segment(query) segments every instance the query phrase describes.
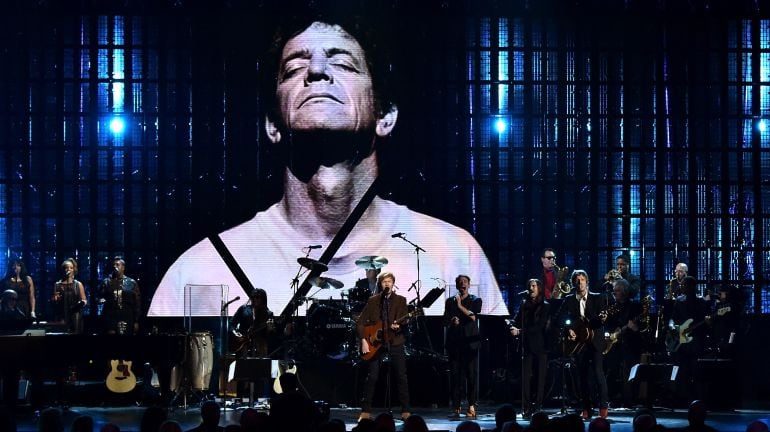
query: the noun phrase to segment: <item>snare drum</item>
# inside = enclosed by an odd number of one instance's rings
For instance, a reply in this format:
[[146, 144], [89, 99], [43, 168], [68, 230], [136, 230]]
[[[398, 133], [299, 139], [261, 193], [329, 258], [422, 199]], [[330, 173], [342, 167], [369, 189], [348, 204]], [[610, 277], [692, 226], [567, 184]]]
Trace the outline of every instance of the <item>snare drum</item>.
[[189, 359], [188, 370], [191, 386], [194, 390], [208, 390], [214, 362], [213, 355], [214, 342], [211, 332], [197, 332], [190, 335], [189, 344]]

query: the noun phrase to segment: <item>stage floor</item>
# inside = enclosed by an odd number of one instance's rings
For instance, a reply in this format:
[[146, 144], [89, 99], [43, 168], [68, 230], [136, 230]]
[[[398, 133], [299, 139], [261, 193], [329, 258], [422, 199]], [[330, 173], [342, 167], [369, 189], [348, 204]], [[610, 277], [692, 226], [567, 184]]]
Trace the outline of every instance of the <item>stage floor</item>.
[[[91, 415], [95, 422], [95, 431], [99, 430], [103, 424], [110, 422], [117, 424], [123, 432], [136, 432], [145, 407], [71, 407], [65, 410], [65, 430], [69, 430], [72, 420], [79, 415]], [[738, 410], [729, 412], [710, 412], [707, 423], [721, 432], [744, 432], [747, 424], [758, 419], [766, 422], [770, 421], [770, 412], [757, 410]], [[446, 408], [418, 408], [413, 412], [424, 417], [431, 431], [454, 431], [461, 420], [450, 419]], [[198, 425], [200, 421], [198, 406], [188, 406], [186, 410], [181, 407], [170, 410], [169, 418], [179, 422], [185, 431]], [[687, 426], [686, 410], [660, 410], [655, 412], [659, 423], [669, 428]], [[609, 419], [612, 424], [613, 432], [632, 431], [632, 411], [611, 410]], [[38, 430], [34, 411], [21, 408], [16, 410], [17, 427], [19, 432], [34, 432]], [[355, 426], [359, 410], [355, 408], [331, 408], [331, 418], [338, 418], [345, 421], [348, 432]], [[483, 430], [491, 430], [494, 426], [494, 413], [499, 405], [480, 405], [477, 420]], [[227, 409], [223, 414], [219, 425], [237, 424], [241, 409]], [[545, 411], [553, 416], [559, 415], [559, 411], [554, 409]], [[528, 425], [528, 421], [522, 420], [520, 414], [518, 420], [520, 424]], [[375, 408], [372, 415], [376, 415], [385, 410]], [[397, 429], [400, 430], [402, 423], [397, 421]]]

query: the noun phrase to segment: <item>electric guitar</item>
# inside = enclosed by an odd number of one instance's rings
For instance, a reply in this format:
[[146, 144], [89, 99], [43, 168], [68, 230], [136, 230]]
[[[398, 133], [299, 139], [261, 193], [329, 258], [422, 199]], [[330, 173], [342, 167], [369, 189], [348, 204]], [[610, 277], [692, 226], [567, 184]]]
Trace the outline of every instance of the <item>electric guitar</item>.
[[[605, 336], [606, 346], [602, 354], [607, 354], [619, 340], [622, 333], [624, 331], [628, 328], [628, 323], [622, 327], [617, 328], [607, 336]], [[641, 302], [642, 308], [642, 312], [636, 317], [631, 320], [635, 322], [642, 320], [648, 315], [650, 307], [652, 300], [648, 294]]]
[[[690, 343], [693, 339], [692, 332], [699, 327], [711, 320], [712, 316], [706, 316], [703, 321], [693, 324], [694, 320], [692, 318], [688, 319], [680, 325], [676, 326], [667, 333], [666, 340], [666, 347], [668, 352], [675, 352], [684, 344]], [[722, 316], [731, 311], [730, 305], [717, 310], [716, 316]]]
[[[366, 343], [369, 348], [369, 352], [361, 354], [361, 358], [365, 361], [371, 360], [376, 354], [382, 346], [384, 341], [383, 328], [383, 321], [377, 321], [370, 325], [364, 326], [363, 333], [363, 339], [362, 343]], [[395, 323], [402, 325], [407, 322], [410, 318], [421, 315], [423, 313], [422, 308], [418, 308], [395, 320]]]
[[135, 388], [137, 381], [136, 377], [131, 370], [132, 361], [125, 360], [110, 360], [111, 368], [112, 368], [105, 381], [107, 388], [114, 393], [125, 393], [129, 392]]

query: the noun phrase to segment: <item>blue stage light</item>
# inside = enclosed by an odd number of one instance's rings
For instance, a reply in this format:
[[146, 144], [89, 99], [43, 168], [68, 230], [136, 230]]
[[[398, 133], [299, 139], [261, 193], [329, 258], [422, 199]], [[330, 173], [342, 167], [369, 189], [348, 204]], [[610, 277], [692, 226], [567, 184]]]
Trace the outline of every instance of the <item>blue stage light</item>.
[[114, 117], [110, 122], [109, 127], [113, 134], [120, 134], [124, 131], [125, 127], [125, 123], [123, 119], [119, 117]]
[[766, 132], [767, 128], [767, 120], [763, 119], [760, 119], [757, 123], [757, 127], [759, 131], [763, 133]]
[[495, 127], [498, 133], [502, 133], [506, 131], [507, 126], [506, 122], [502, 119], [497, 119], [497, 121], [495, 123]]

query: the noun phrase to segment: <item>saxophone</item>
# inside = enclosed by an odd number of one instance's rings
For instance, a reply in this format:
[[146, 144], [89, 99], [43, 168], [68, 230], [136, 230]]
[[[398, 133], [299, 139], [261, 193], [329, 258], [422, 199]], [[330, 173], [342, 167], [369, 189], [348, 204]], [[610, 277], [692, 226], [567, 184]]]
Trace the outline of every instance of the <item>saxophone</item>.
[[562, 267], [558, 267], [554, 259], [553, 265], [557, 272], [556, 279], [556, 283], [553, 291], [551, 295], [551, 299], [559, 299], [563, 296], [568, 294], [572, 291], [572, 286], [564, 280], [569, 270], [567, 266]]

